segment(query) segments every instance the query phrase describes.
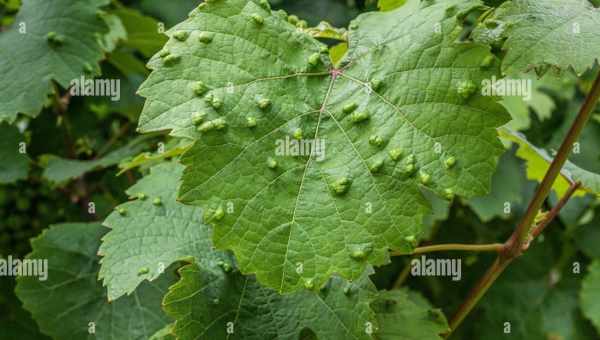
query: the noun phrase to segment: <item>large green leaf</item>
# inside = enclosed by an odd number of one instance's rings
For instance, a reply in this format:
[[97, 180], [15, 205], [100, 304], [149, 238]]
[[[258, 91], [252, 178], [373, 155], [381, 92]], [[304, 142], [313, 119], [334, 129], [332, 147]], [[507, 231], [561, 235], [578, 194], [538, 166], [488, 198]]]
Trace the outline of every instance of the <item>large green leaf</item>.
[[16, 127], [9, 126], [6, 124], [0, 124], [0, 184], [12, 183], [18, 180], [26, 178], [29, 170], [29, 159], [26, 153], [20, 151], [26, 151], [26, 144], [20, 145], [25, 142], [24, 136], [21, 135]]
[[[550, 65], [564, 70], [571, 66], [579, 75], [591, 67], [600, 55], [600, 39], [597, 32], [600, 25], [600, 9], [594, 7], [589, 0], [515, 0], [505, 2], [497, 11], [497, 15], [491, 17], [483, 23], [489, 32], [502, 31], [501, 36], [507, 38], [503, 46], [506, 53], [502, 65], [503, 73], [513, 73], [533, 69], [541, 70]], [[495, 34], [483, 34], [491, 37]]]
[[[217, 248], [234, 250], [243, 273], [255, 273], [260, 282], [283, 292], [300, 289], [307, 280], [322, 286], [333, 273], [356, 280], [369, 262], [378, 265], [389, 262], [388, 249], [410, 252], [429, 206], [418, 188], [425, 185], [441, 197], [485, 195], [502, 149], [494, 129], [507, 121], [507, 115], [493, 98], [479, 95], [476, 84], [498, 73], [492, 65], [481, 66], [482, 59], [494, 60], [487, 46], [455, 43], [460, 30], [453, 14], [479, 2], [457, 0], [423, 6], [413, 0], [393, 12], [362, 14], [349, 28], [349, 50], [341, 69], [332, 69], [325, 46], [292, 26], [281, 12], [272, 12], [258, 1], [231, 0], [206, 3], [194, 11], [190, 18], [167, 32], [171, 38], [163, 50], [148, 63], [153, 72], [139, 91], [147, 100], [138, 127], [143, 131], [171, 129], [172, 134], [199, 139], [181, 159], [186, 168], [180, 192], [181, 201], [203, 206], [215, 230], [213, 235]], [[325, 142], [325, 153], [312, 150], [297, 157], [277, 154], [276, 143], [294, 139]], [[223, 213], [227, 203], [234, 205], [231, 213]], [[301, 263], [305, 270], [299, 275], [295, 269]]]
[[588, 273], [583, 281], [580, 293], [580, 299], [581, 307], [586, 318], [592, 321], [599, 333], [600, 331], [600, 261], [596, 260], [588, 267]]
[[[175, 278], [172, 272], [159, 281], [143, 285], [131, 296], [109, 302], [102, 284], [97, 280], [99, 265], [96, 254], [101, 238], [107, 230], [98, 223], [63, 224], [52, 226], [40, 236], [32, 241], [33, 252], [26, 258], [48, 260], [47, 280], [43, 281], [33, 276], [19, 276], [16, 291], [25, 308], [31, 313], [43, 332], [57, 339], [146, 339], [169, 323], [169, 319], [161, 313], [160, 305], [163, 294]], [[90, 327], [95, 328], [95, 334], [89, 334]]]
[[366, 275], [352, 285], [335, 276], [322, 290], [297, 292], [292, 294], [280, 295], [274, 290], [260, 286], [253, 277], [246, 277], [230, 267], [224, 268], [216, 263], [208, 264], [199, 267], [193, 263], [180, 269], [181, 280], [170, 288], [164, 300], [165, 311], [176, 320], [174, 332], [181, 339], [254, 339], [258, 340], [275, 339], [296, 339], [308, 329], [319, 339], [372, 339], [371, 334], [378, 330], [369, 304], [376, 291]]
[[[104, 238], [98, 254], [103, 256], [99, 277], [104, 280], [104, 284], [108, 289], [108, 297], [112, 300], [124, 294], [131, 294], [143, 280], [153, 281], [158, 278], [166, 268], [176, 261], [195, 257], [196, 262], [202, 265], [207, 261], [214, 261], [221, 256], [211, 250], [211, 235], [207, 226], [202, 223], [202, 209], [184, 205], [176, 201], [178, 182], [184, 167], [173, 162], [161, 164], [151, 168], [149, 175], [127, 190], [127, 194], [138, 199], [121, 205], [105, 220], [104, 225], [112, 229]], [[140, 275], [140, 269], [145, 269], [144, 274]]]
[[99, 74], [99, 67], [97, 63], [103, 55], [99, 37], [107, 31], [107, 26], [99, 10], [100, 6], [107, 4], [109, 0], [25, 0], [13, 24], [9, 30], [0, 34], [0, 87], [0, 121], [13, 122], [19, 112], [34, 117], [39, 113], [48, 95], [52, 90], [52, 79], [64, 88], [67, 88], [72, 79], [78, 78], [85, 73], [89, 76]]

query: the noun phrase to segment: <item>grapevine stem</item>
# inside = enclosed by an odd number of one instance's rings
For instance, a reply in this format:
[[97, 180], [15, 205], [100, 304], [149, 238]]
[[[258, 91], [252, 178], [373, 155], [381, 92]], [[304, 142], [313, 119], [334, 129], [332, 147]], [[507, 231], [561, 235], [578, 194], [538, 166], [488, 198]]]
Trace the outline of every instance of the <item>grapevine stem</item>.
[[[503, 251], [504, 245], [500, 243], [495, 243], [491, 244], [480, 244], [482, 245], [474, 244], [442, 244], [426, 246], [418, 247], [414, 249], [411, 255], [415, 255], [434, 252], [451, 251], [462, 251], [485, 252], [487, 251], [492, 252], [498, 252]], [[407, 255], [406, 253], [396, 252], [392, 252], [390, 256], [398, 256]]]
[[508, 265], [525, 251], [533, 236], [538, 236], [554, 218], [571, 197], [581, 183], [573, 183], [559, 204], [548, 214], [544, 220], [532, 230], [531, 227], [538, 212], [549, 195], [553, 185], [568, 157], [574, 144], [578, 139], [593, 110], [600, 99], [600, 73], [598, 73], [591, 90], [587, 96], [584, 103], [550, 166], [530, 203], [524, 216], [511, 236], [506, 242], [503, 249], [493, 264], [471, 291], [464, 302], [451, 320], [449, 333], [445, 334], [446, 339], [458, 327]]

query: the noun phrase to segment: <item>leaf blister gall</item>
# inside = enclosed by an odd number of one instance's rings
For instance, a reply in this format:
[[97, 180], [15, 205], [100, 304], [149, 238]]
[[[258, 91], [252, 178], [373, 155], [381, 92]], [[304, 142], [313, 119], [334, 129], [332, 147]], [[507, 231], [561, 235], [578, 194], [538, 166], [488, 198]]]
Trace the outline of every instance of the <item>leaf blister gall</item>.
[[271, 100], [266, 98], [261, 98], [263, 99], [259, 99], [257, 103], [258, 107], [263, 111], [269, 109], [271, 105]]
[[201, 32], [198, 37], [199, 41], [202, 43], [207, 44], [211, 43], [213, 39], [213, 35], [211, 33], [207, 32]]
[[369, 139], [369, 143], [372, 145], [379, 147], [383, 146], [385, 142], [381, 136], [377, 135], [372, 135]]
[[368, 112], [362, 111], [363, 112], [358, 112], [352, 113], [351, 118], [352, 123], [359, 123], [364, 122], [370, 119], [370, 115]]
[[400, 160], [403, 154], [403, 150], [400, 148], [394, 148], [388, 151], [390, 157], [393, 161], [397, 161]]
[[252, 116], [248, 116], [246, 119], [246, 126], [249, 128], [253, 128], [257, 126], [257, 120], [256, 118]]
[[334, 182], [332, 185], [332, 189], [334, 193], [338, 195], [342, 195], [346, 193], [349, 189], [352, 183], [350, 179], [346, 177], [342, 177]]
[[173, 36], [175, 39], [181, 42], [183, 42], [187, 40], [189, 36], [189, 32], [185, 31], [178, 31], [174, 33]]
[[267, 160], [267, 164], [268, 168], [272, 169], [276, 169], [278, 167], [278, 163], [274, 158], [270, 157]]
[[343, 108], [343, 113], [345, 114], [349, 114], [353, 112], [358, 108], [358, 104], [354, 102], [346, 104]]
[[257, 14], [252, 14], [251, 17], [254, 23], [258, 25], [258, 26], [262, 26], [264, 23], [264, 19], [261, 15]]
[[227, 121], [223, 118], [218, 118], [213, 120], [205, 122], [200, 125], [197, 130], [200, 132], [208, 132], [214, 130], [223, 130], [227, 125]]

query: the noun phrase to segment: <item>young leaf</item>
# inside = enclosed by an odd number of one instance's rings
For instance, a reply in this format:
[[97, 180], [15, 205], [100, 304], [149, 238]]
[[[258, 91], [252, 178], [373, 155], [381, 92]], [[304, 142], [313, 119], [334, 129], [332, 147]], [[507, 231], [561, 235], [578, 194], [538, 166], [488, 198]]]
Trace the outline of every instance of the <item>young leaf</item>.
[[[494, 67], [480, 69], [481, 60], [491, 55], [488, 46], [455, 42], [460, 32], [453, 13], [478, 5], [477, 1], [454, 0], [423, 6], [412, 0], [393, 12], [363, 14], [350, 27], [348, 52], [340, 69], [333, 69], [322, 44], [293, 27], [281, 13], [272, 13], [255, 1], [231, 0], [208, 3], [194, 11], [191, 17], [168, 32], [171, 38], [160, 55], [154, 56], [148, 65], [154, 70], [139, 92], [148, 99], [138, 125], [141, 131], [172, 129], [172, 134], [198, 139], [181, 160], [186, 167], [179, 199], [214, 210], [231, 200], [235, 206], [234, 212], [210, 221], [215, 227], [214, 238], [217, 248], [234, 250], [243, 273], [256, 273], [259, 281], [282, 292], [303, 289], [305, 280], [312, 279], [316, 287], [324, 284], [333, 273], [356, 280], [369, 263], [380, 265], [388, 262], [388, 248], [409, 252], [413, 244], [405, 240], [418, 234], [428, 206], [418, 187], [425, 185], [443, 198], [448, 190], [465, 197], [486, 194], [501, 148], [494, 129], [507, 121], [507, 115], [492, 97], [482, 96], [476, 89], [483, 79], [499, 74]], [[314, 149], [298, 156], [278, 153], [274, 145], [293, 137], [299, 127], [306, 141], [324, 141], [326, 148], [320, 155]], [[192, 123], [195, 112], [207, 112], [206, 122], [198, 127]], [[389, 151], [398, 148], [406, 151], [402, 160], [389, 160]], [[375, 147], [368, 142], [372, 135], [379, 135], [387, 144]], [[184, 43], [173, 37], [178, 30], [191, 33]], [[214, 37], [208, 45], [197, 40], [206, 31]], [[343, 112], [351, 101], [358, 105], [354, 113]], [[218, 110], [210, 105], [215, 97], [224, 103]], [[256, 125], [248, 129], [247, 116], [256, 117]], [[456, 158], [452, 168], [444, 166], [447, 159]], [[301, 275], [295, 271], [299, 263], [306, 268]], [[363, 251], [364, 256], [351, 256], [356, 251]], [[256, 14], [264, 20], [257, 24]]]
[[493, 30], [499, 27], [503, 27], [502, 37], [507, 38], [503, 46], [506, 53], [502, 63], [502, 72], [507, 73], [514, 73], [533, 69], [542, 70], [547, 66], [553, 66], [562, 69], [573, 68], [578, 74], [582, 74], [585, 70], [591, 68], [600, 55], [600, 40], [597, 36], [598, 26], [600, 26], [600, 9], [594, 7], [589, 0], [515, 0], [505, 2], [498, 10], [497, 15], [491, 17], [481, 25], [487, 25], [486, 30]]
[[[505, 128], [501, 128], [499, 132], [500, 137], [506, 141], [516, 143], [518, 146], [517, 156], [526, 161], [527, 165], [527, 175], [528, 179], [539, 181], [541, 182], [552, 161], [552, 159], [546, 151], [538, 148], [529, 143], [523, 135]], [[581, 196], [586, 194], [584, 193], [600, 194], [600, 175], [591, 172], [581, 168], [572, 163], [567, 161], [561, 172], [561, 176], [559, 176], [552, 187], [559, 197], [562, 197], [569, 187], [571, 183], [578, 181], [582, 183], [582, 187], [575, 192], [574, 196]]]
[[[178, 182], [184, 167], [173, 162], [169, 162], [152, 167], [149, 174], [126, 191], [128, 195], [138, 199], [121, 205], [105, 220], [104, 225], [112, 229], [104, 238], [98, 253], [102, 257], [99, 277], [108, 289], [108, 298], [114, 300], [125, 294], [131, 294], [142, 281], [154, 281], [175, 261], [187, 259], [202, 253], [195, 260], [202, 265], [206, 262], [220, 259], [219, 253], [211, 252], [211, 237], [208, 227], [202, 223], [202, 209], [184, 205], [176, 201]], [[138, 268], [148, 268], [148, 272], [143, 275], [138, 275]], [[159, 206], [154, 204], [155, 198], [160, 198], [161, 202]], [[124, 210], [125, 214], [120, 214], [120, 209]]]
[[25, 0], [11, 28], [0, 35], [0, 89], [0, 121], [13, 122], [19, 112], [34, 117], [38, 114], [51, 90], [51, 81], [55, 80], [62, 88], [68, 88], [70, 81], [83, 75], [86, 68], [91, 67], [93, 72], [87, 76], [97, 75], [99, 70], [97, 63], [102, 58], [102, 49], [98, 37], [107, 32], [106, 24], [99, 12], [99, 7], [108, 4], [109, 0], [84, 0], [80, 1], [56, 0], [51, 3], [45, 0]]
[[20, 145], [20, 143], [25, 143], [24, 136], [21, 135], [16, 127], [13, 127], [6, 124], [0, 124], [0, 184], [5, 184], [14, 182], [26, 178], [29, 170], [29, 159], [26, 154], [26, 145]]
[[165, 311], [176, 320], [174, 330], [178, 339], [192, 339], [201, 335], [206, 339], [225, 339], [229, 338], [253, 340], [272, 339], [299, 339], [302, 331], [308, 329], [319, 339], [341, 340], [346, 339], [371, 339], [377, 328], [369, 303], [375, 293], [374, 287], [366, 275], [356, 282], [351, 284], [335, 276], [321, 291], [315, 286], [313, 291], [305, 291], [282, 295], [271, 289], [260, 286], [253, 277], [245, 277], [236, 270], [227, 272], [214, 263], [204, 265], [189, 264], [180, 269], [181, 280], [170, 288], [163, 302]]
[[[37, 322], [42, 332], [56, 339], [87, 339], [91, 337], [95, 339], [146, 339], [171, 321], [160, 312], [161, 299], [166, 289], [175, 279], [173, 273], [166, 275], [159, 281], [141, 286], [132, 296], [109, 302], [104, 289], [97, 279], [99, 264], [96, 254], [101, 238], [107, 230], [98, 223], [80, 224], [64, 224], [52, 226], [32, 242], [33, 251], [26, 258], [48, 260], [47, 281], [42, 281], [36, 276], [19, 276], [16, 291], [18, 297]], [[94, 330], [93, 334], [88, 333], [90, 329]]]

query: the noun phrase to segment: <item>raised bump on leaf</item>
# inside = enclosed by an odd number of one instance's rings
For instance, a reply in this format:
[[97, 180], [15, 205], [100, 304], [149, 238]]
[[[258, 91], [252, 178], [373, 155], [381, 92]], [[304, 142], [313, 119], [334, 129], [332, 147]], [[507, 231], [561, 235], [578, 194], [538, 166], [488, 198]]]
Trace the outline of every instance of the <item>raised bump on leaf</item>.
[[47, 33], [46, 38], [49, 44], [53, 45], [54, 46], [59, 46], [63, 44], [64, 42], [64, 37], [61, 35], [60, 35], [53, 31]]
[[467, 99], [473, 95], [477, 90], [477, 86], [474, 82], [469, 80], [470, 81], [464, 81], [459, 84], [457, 91], [460, 96], [466, 99]]
[[256, 118], [252, 116], [248, 116], [246, 119], [246, 126], [250, 128], [253, 128], [257, 126], [257, 120]]
[[189, 36], [189, 32], [185, 31], [176, 31], [178, 32], [174, 33], [173, 37], [177, 40], [181, 42], [186, 41]]
[[206, 85], [202, 81], [198, 81], [193, 84], [192, 89], [193, 91], [196, 96], [200, 96], [204, 94], [208, 89]]
[[452, 200], [453, 199], [455, 195], [453, 190], [451, 189], [445, 189], [444, 192], [444, 197], [448, 199], [448, 200]]
[[200, 125], [197, 130], [200, 132], [206, 132], [214, 130], [220, 130], [224, 129], [227, 125], [226, 119], [222, 118], [218, 118], [213, 120], [205, 122]]
[[295, 25], [297, 24], [299, 20], [298, 16], [294, 15], [289, 15], [291, 16], [288, 16], [287, 20], [290, 24]]
[[138, 199], [141, 200], [145, 200], [147, 197], [148, 196], [144, 193], [138, 193], [137, 196]]
[[369, 167], [370, 172], [373, 173], [377, 173], [381, 171], [383, 167], [384, 163], [385, 162], [381, 159], [372, 163]]
[[270, 99], [265, 98], [261, 98], [263, 99], [258, 100], [257, 105], [258, 103], [258, 107], [262, 110], [265, 110], [269, 108], [271, 106], [271, 102]]
[[366, 121], [370, 119], [370, 114], [367, 112], [363, 112], [365, 111], [361, 112], [356, 112], [351, 115], [351, 121], [354, 123], [358, 123]]
[[383, 81], [379, 79], [372, 79], [369, 84], [372, 90], [376, 91], [380, 89], [383, 84]]
[[296, 128], [293, 133], [293, 137], [298, 140], [301, 140], [303, 137], [303, 130], [300, 128]]
[[431, 175], [423, 171], [420, 171], [419, 174], [419, 181], [424, 185], [428, 185], [431, 181]]
[[181, 59], [181, 57], [177, 55], [169, 54], [163, 60], [163, 62], [165, 66], [172, 66], [178, 63]]
[[270, 169], [274, 169], [277, 168], [278, 164], [278, 162], [274, 159], [271, 157], [270, 156], [267, 160], [267, 165]]
[[223, 103], [221, 99], [219, 97], [215, 96], [213, 96], [211, 103], [210, 103], [213, 108], [213, 109], [218, 110], [222, 107]]
[[138, 274], [139, 276], [148, 274], [150, 270], [149, 269], [148, 267], [143, 267], [139, 269]]
[[169, 55], [170, 55], [170, 51], [165, 49], [166, 50], [162, 50], [159, 54], [159, 57], [163, 58]]
[[261, 15], [257, 14], [252, 14], [251, 19], [258, 25], [263, 25], [264, 23], [264, 19]]
[[352, 181], [348, 178], [346, 176], [335, 181], [332, 185], [332, 189], [336, 194], [341, 195], [346, 193], [349, 189], [352, 183]]
[[314, 281], [311, 277], [310, 279], [305, 279], [304, 283], [304, 287], [309, 290], [312, 290], [314, 287]]
[[204, 112], [197, 112], [193, 114], [192, 119], [193, 124], [197, 126], [203, 122], [207, 114]]
[[351, 113], [357, 109], [358, 108], [358, 104], [354, 102], [347, 104], [343, 107], [343, 113], [347, 114]]
[[126, 209], [122, 207], [119, 207], [116, 209], [118, 213], [122, 216], [126, 215], [127, 210]]
[[212, 216], [212, 220], [213, 219], [217, 221], [218, 221], [222, 220], [225, 215], [225, 213], [222, 207], [218, 207], [214, 212]]
[[384, 141], [382, 137], [378, 135], [372, 135], [369, 139], [369, 143], [372, 145], [380, 147], [384, 144]]
[[400, 148], [394, 148], [388, 151], [390, 157], [393, 161], [397, 161], [400, 160], [403, 154], [403, 150]]
[[201, 32], [198, 37], [199, 41], [202, 43], [207, 44], [211, 43], [213, 39], [213, 35], [211, 33], [207, 32]]
[[452, 156], [450, 157], [449, 157], [444, 161], [444, 165], [446, 169], [449, 169], [453, 167], [456, 163], [456, 158]]
[[152, 205], [158, 206], [162, 205], [162, 201], [160, 197], [156, 197], [157, 198], [154, 198], [152, 203], [154, 204]]

